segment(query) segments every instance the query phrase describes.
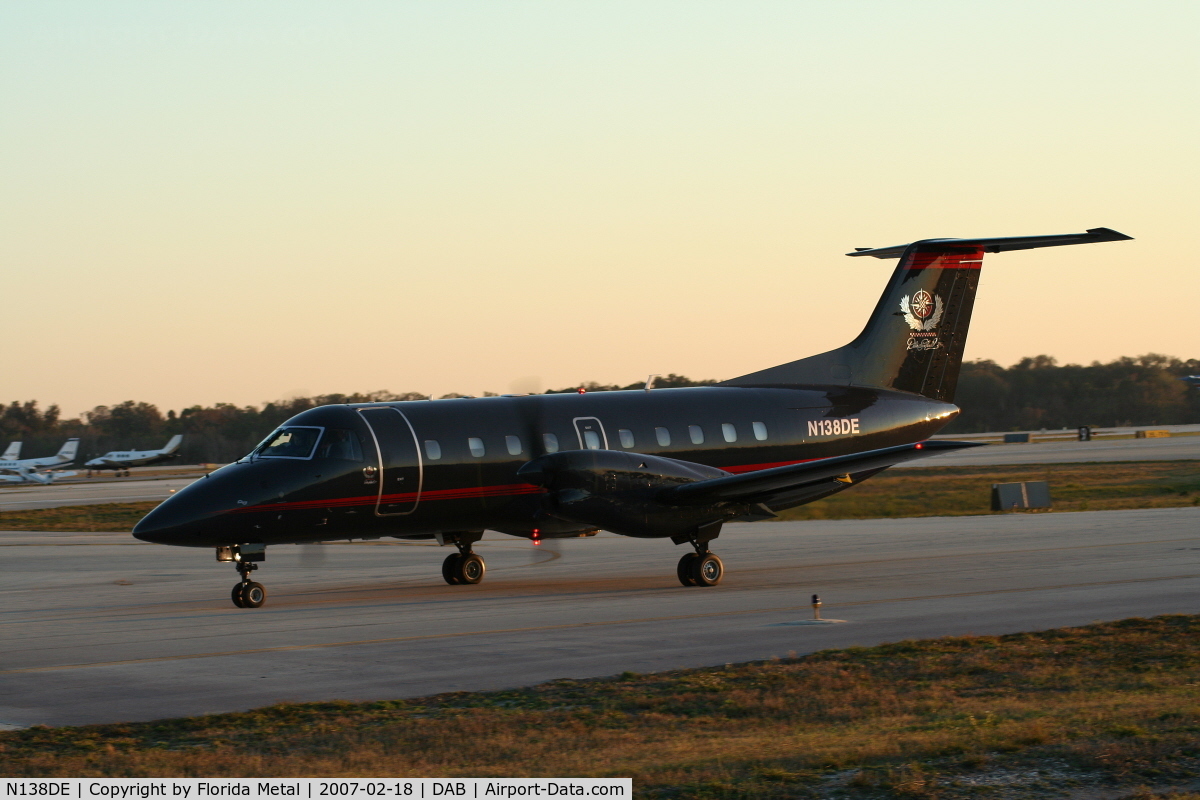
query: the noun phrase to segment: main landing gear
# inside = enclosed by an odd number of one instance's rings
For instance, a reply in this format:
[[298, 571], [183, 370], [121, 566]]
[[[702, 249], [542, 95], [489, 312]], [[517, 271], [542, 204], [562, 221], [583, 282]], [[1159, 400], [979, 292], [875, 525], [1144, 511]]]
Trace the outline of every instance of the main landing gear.
[[217, 560], [221, 562], [233, 562], [241, 580], [233, 586], [230, 599], [237, 608], [259, 608], [265, 603], [266, 590], [263, 585], [250, 579], [250, 574], [258, 568], [258, 562], [265, 561], [265, 545], [236, 545], [216, 548]]
[[723, 576], [724, 568], [721, 560], [716, 554], [706, 551], [685, 554], [680, 560], [677, 567], [677, 575], [682, 585], [687, 586], [714, 586], [718, 584]]
[[442, 575], [448, 585], [471, 585], [481, 583], [486, 572], [486, 565], [482, 557], [472, 552], [472, 545], [482, 537], [482, 532], [453, 534], [438, 534], [439, 544], [454, 544], [459, 552], [450, 554], [444, 561], [442, 567]]
[[677, 577], [683, 586], [715, 586], [722, 580], [724, 569], [722, 560], [708, 550], [708, 543], [719, 535], [722, 523], [718, 522], [700, 527], [690, 536], [671, 537], [677, 545], [688, 541], [695, 548], [695, 552], [686, 554], [679, 560], [677, 568]]

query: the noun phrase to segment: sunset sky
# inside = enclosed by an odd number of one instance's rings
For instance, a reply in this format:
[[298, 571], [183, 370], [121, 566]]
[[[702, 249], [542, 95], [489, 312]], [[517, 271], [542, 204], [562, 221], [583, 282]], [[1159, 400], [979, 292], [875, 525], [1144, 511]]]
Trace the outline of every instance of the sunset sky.
[[1188, 2], [470, 2], [4, 2], [0, 3], [0, 259], [4, 341], [0, 361], [0, 399], [58, 403], [68, 415], [133, 398], [168, 408], [219, 402], [250, 404], [301, 394], [374, 390], [477, 393], [551, 389], [589, 380], [628, 383], [655, 372], [725, 379], [844, 344], [860, 330], [895, 262], [845, 258], [846, 251], [933, 237], [1067, 233], [1108, 225], [1136, 241], [988, 256], [966, 357], [1011, 362], [1043, 352], [1073, 363], [1152, 352], [1200, 358], [1200, 274], [1194, 254], [1200, 192], [1200, 3]]

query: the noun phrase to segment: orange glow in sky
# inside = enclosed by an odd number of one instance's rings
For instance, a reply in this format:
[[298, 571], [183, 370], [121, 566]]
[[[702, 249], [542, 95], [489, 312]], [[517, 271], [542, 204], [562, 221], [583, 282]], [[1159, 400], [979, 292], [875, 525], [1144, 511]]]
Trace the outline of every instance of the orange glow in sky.
[[1192, 2], [670, 2], [44, 3], [0, 5], [0, 250], [4, 298], [0, 401], [36, 399], [71, 413], [132, 398], [170, 408], [218, 402], [254, 404], [291, 395], [374, 390], [477, 393], [556, 388], [587, 380], [628, 383], [655, 372], [724, 379], [841, 345], [857, 334], [896, 262], [844, 257], [854, 247], [896, 245], [919, 238], [1067, 233], [1108, 225], [1137, 241], [987, 256], [967, 356], [1008, 363], [1041, 352], [1079, 363], [1150, 352], [1200, 358], [1200, 275], [1191, 258], [1200, 184], [1200, 5]]

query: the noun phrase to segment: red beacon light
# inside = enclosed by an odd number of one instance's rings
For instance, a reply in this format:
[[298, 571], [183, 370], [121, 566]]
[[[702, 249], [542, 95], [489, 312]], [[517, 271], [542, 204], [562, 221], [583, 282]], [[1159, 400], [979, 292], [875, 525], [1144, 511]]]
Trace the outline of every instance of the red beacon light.
[[582, 395], [586, 393], [586, 389], [584, 387], [580, 387], [577, 389], [577, 393]]
[[538, 546], [541, 544], [540, 535], [540, 529], [532, 529], [531, 539], [533, 546]]

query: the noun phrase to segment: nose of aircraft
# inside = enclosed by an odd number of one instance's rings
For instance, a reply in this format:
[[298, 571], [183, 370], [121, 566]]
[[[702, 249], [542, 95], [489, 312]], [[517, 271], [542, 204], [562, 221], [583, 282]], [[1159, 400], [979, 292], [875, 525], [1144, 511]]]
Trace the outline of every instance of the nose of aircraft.
[[184, 544], [186, 539], [195, 531], [196, 524], [200, 516], [191, 503], [182, 502], [182, 496], [176, 495], [169, 498], [142, 518], [134, 527], [132, 532], [134, 537], [144, 541], [162, 544]]

